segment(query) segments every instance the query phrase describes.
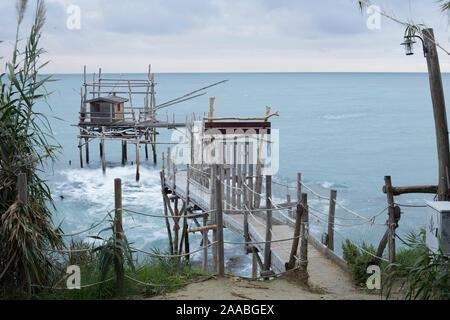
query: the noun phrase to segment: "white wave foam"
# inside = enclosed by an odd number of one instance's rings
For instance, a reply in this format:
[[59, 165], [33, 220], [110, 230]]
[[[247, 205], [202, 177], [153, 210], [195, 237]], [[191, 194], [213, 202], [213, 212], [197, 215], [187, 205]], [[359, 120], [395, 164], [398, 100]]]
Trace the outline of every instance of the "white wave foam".
[[359, 118], [365, 116], [365, 114], [361, 113], [355, 113], [353, 114], [342, 114], [334, 115], [330, 114], [323, 116], [324, 119], [329, 120], [339, 120], [346, 119]]

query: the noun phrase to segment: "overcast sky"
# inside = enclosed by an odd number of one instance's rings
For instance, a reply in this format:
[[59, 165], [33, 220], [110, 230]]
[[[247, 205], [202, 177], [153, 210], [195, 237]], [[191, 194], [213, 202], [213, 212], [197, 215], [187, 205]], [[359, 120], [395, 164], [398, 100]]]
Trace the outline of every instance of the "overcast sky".
[[[85, 63], [91, 71], [101, 66], [104, 72], [146, 72], [149, 63], [155, 72], [298, 72], [426, 72], [426, 64], [419, 45], [414, 56], [406, 57], [400, 44], [403, 36], [403, 27], [385, 18], [381, 18], [380, 29], [369, 29], [366, 24], [370, 14], [360, 14], [356, 0], [122, 0], [47, 0], [47, 20], [41, 44], [48, 52], [46, 58], [52, 61], [45, 71], [52, 73], [80, 73]], [[443, 46], [450, 49], [449, 18], [440, 12], [436, 0], [378, 0], [372, 2], [387, 12], [403, 20], [411, 20], [434, 28], [436, 37]], [[14, 0], [0, 0], [0, 40], [6, 41], [0, 45], [0, 56], [7, 56], [12, 47], [15, 32], [16, 16]], [[69, 29], [66, 21], [74, 16], [66, 12], [72, 4], [80, 7], [81, 29]], [[441, 70], [450, 73], [450, 57], [440, 50]], [[30, 22], [36, 1], [30, 0], [26, 18]], [[26, 23], [22, 28], [22, 37], [26, 36]]]

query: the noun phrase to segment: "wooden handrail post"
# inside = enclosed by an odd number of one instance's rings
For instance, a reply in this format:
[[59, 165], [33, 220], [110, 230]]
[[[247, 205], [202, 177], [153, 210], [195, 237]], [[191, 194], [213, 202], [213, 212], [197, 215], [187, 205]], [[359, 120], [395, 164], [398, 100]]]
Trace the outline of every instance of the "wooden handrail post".
[[217, 235], [217, 239], [218, 243], [217, 245], [218, 267], [218, 272], [219, 276], [225, 276], [224, 253], [224, 248], [223, 227], [223, 223], [222, 200], [222, 184], [219, 177], [220, 169], [219, 165], [215, 165], [215, 173], [214, 177], [215, 181], [215, 191], [216, 215]]
[[115, 257], [115, 261], [117, 273], [116, 276], [117, 282], [117, 286], [118, 294], [123, 295], [124, 272], [123, 267], [123, 251], [121, 250], [123, 238], [122, 212], [122, 188], [121, 179], [117, 178], [114, 180], [115, 200], [115, 215], [114, 220], [115, 230], [115, 250], [117, 250], [121, 258]]
[[[291, 207], [289, 207], [288, 210], [288, 215], [290, 218], [294, 218], [293, 211]], [[286, 194], [286, 201], [288, 204], [291, 203], [291, 196], [288, 192], [288, 194]]]
[[271, 188], [272, 176], [266, 174], [266, 209], [267, 207], [266, 216], [266, 230], [264, 256], [264, 271], [266, 272], [270, 271], [271, 263], [271, 247], [272, 233], [271, 235], [272, 229], [272, 212], [271, 207], [272, 209], [271, 198]]
[[302, 220], [301, 235], [300, 258], [300, 273], [304, 281], [307, 281], [308, 277], [307, 267], [308, 265], [308, 243], [309, 221], [308, 213], [307, 194], [302, 192], [301, 204], [302, 208]]
[[[286, 265], [286, 270], [289, 270], [294, 268], [296, 264], [296, 256], [300, 239], [301, 225], [302, 216], [303, 212], [303, 208], [300, 201], [301, 201], [301, 187], [300, 183], [301, 179], [301, 175], [302, 174], [298, 173], [297, 178], [297, 195], [298, 201], [297, 199], [296, 216], [294, 234], [294, 239], [292, 245], [289, 261]], [[290, 198], [289, 201], [290, 203]]]
[[190, 184], [190, 167], [188, 163], [186, 166], [186, 208], [190, 207], [189, 206], [189, 200], [190, 192], [189, 188]]
[[[210, 193], [210, 210], [214, 210], [216, 209], [215, 189], [216, 185], [215, 176], [216, 169], [214, 165], [211, 165], [210, 170], [210, 179], [209, 183]], [[212, 247], [213, 265], [215, 273], [216, 272], [218, 271], [218, 244], [216, 243], [218, 238], [217, 231], [218, 230], [213, 230], [213, 241], [214, 243]], [[216, 224], [217, 219], [216, 212], [214, 211], [211, 215], [211, 220], [210, 218], [212, 224]]]
[[391, 178], [390, 176], [384, 176], [388, 207], [388, 212], [389, 216], [388, 221], [388, 240], [389, 260], [390, 265], [395, 262], [395, 219], [394, 196], [393, 197]]
[[254, 248], [252, 251], [252, 278], [255, 279], [257, 278], [258, 264], [257, 258], [257, 254], [258, 254]]
[[327, 246], [330, 250], [334, 251], [334, 233], [335, 213], [336, 201], [337, 195], [337, 191], [335, 190], [331, 190], [330, 193], [329, 213], [328, 220], [328, 242]]
[[[208, 260], [208, 246], [207, 248], [208, 242], [208, 230], [204, 230], [202, 233], [202, 239], [203, 239], [202, 243], [204, 248], [203, 253], [203, 271], [206, 272], [207, 272]], [[207, 225], [208, 216], [206, 213], [203, 217], [203, 226], [206, 227]]]

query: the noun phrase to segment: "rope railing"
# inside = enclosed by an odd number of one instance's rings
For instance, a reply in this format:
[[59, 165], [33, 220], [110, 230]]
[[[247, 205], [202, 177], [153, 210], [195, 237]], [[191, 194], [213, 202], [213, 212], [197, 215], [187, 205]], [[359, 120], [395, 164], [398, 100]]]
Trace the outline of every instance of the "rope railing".
[[[368, 220], [364, 222], [357, 224], [346, 224], [332, 223], [335, 224], [333, 225], [346, 227], [351, 226], [358, 226], [369, 223], [373, 225], [381, 225], [385, 226], [387, 224], [383, 223], [377, 223], [375, 222], [375, 218], [377, 217], [388, 209], [388, 207], [386, 207], [380, 212], [376, 215], [375, 215]], [[315, 208], [310, 205], [308, 205], [309, 209], [324, 216], [328, 216], [328, 213], [323, 212]], [[342, 219], [339, 217], [334, 217], [337, 219]], [[362, 220], [360, 219], [351, 219], [354, 220]]]
[[185, 284], [158, 284], [147, 282], [143, 282], [141, 281], [131, 277], [127, 275], [124, 275], [124, 277], [141, 285], [156, 287], [164, 287], [185, 286]]
[[196, 214], [177, 215], [160, 215], [145, 213], [134, 210], [133, 210], [126, 208], [122, 208], [123, 211], [133, 213], [139, 215], [151, 217], [160, 218], [192, 218], [201, 217], [208, 214], [215, 212], [217, 210], [211, 210], [203, 212]]
[[271, 243], [275, 243], [289, 241], [301, 238], [301, 235], [298, 235], [300, 236], [289, 238], [280, 239], [276, 239], [269, 241], [260, 241], [244, 242], [228, 241], [224, 241], [224, 243], [228, 244], [243, 245], [262, 244]]
[[90, 227], [90, 228], [83, 230], [70, 234], [61, 234], [58, 236], [65, 237], [66, 237], [78, 235], [92, 230], [98, 226], [105, 221], [108, 216], [113, 212], [115, 211], [115, 209], [111, 209], [113, 210], [108, 211], [104, 217], [98, 222]]
[[[45, 286], [33, 284], [30, 286], [35, 287], [37, 287], [45, 289], [56, 290], [70, 290], [73, 288], [61, 287], [55, 287]], [[94, 283], [85, 285], [80, 285], [79, 288], [81, 289], [90, 287], [101, 284], [106, 283], [113, 280], [115, 278], [113, 277], [108, 279]]]
[[218, 243], [219, 242], [215, 241], [207, 245], [203, 246], [198, 249], [187, 253], [175, 255], [168, 255], [158, 254], [150, 252], [130, 246], [130, 250], [131, 249], [135, 251], [143, 253], [150, 256], [164, 258], [178, 258], [192, 255], [193, 254], [204, 250], [205, 249], [210, 247]]
[[405, 207], [420, 208], [424, 208], [428, 207], [426, 205], [422, 205], [408, 204], [395, 203], [393, 204], [401, 207]]
[[[359, 249], [364, 252], [372, 256], [373, 257], [386, 262], [390, 262], [386, 259], [381, 257], [379, 257], [371, 252], [363, 248], [351, 240], [347, 237], [345, 236], [335, 229], [334, 232], [344, 239], [344, 240], [347, 239], [354, 245]], [[322, 223], [326, 224], [324, 221], [320, 220], [318, 220]]]

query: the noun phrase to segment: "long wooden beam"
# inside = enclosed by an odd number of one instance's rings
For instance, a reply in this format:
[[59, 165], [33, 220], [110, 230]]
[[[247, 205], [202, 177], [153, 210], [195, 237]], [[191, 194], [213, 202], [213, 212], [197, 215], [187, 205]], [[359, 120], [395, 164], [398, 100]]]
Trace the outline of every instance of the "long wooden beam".
[[[394, 196], [403, 194], [414, 193], [423, 193], [436, 194], [438, 189], [438, 186], [434, 185], [425, 185], [421, 186], [408, 186], [392, 187], [392, 192]], [[386, 193], [386, 188], [384, 185], [382, 189], [383, 193]]]

